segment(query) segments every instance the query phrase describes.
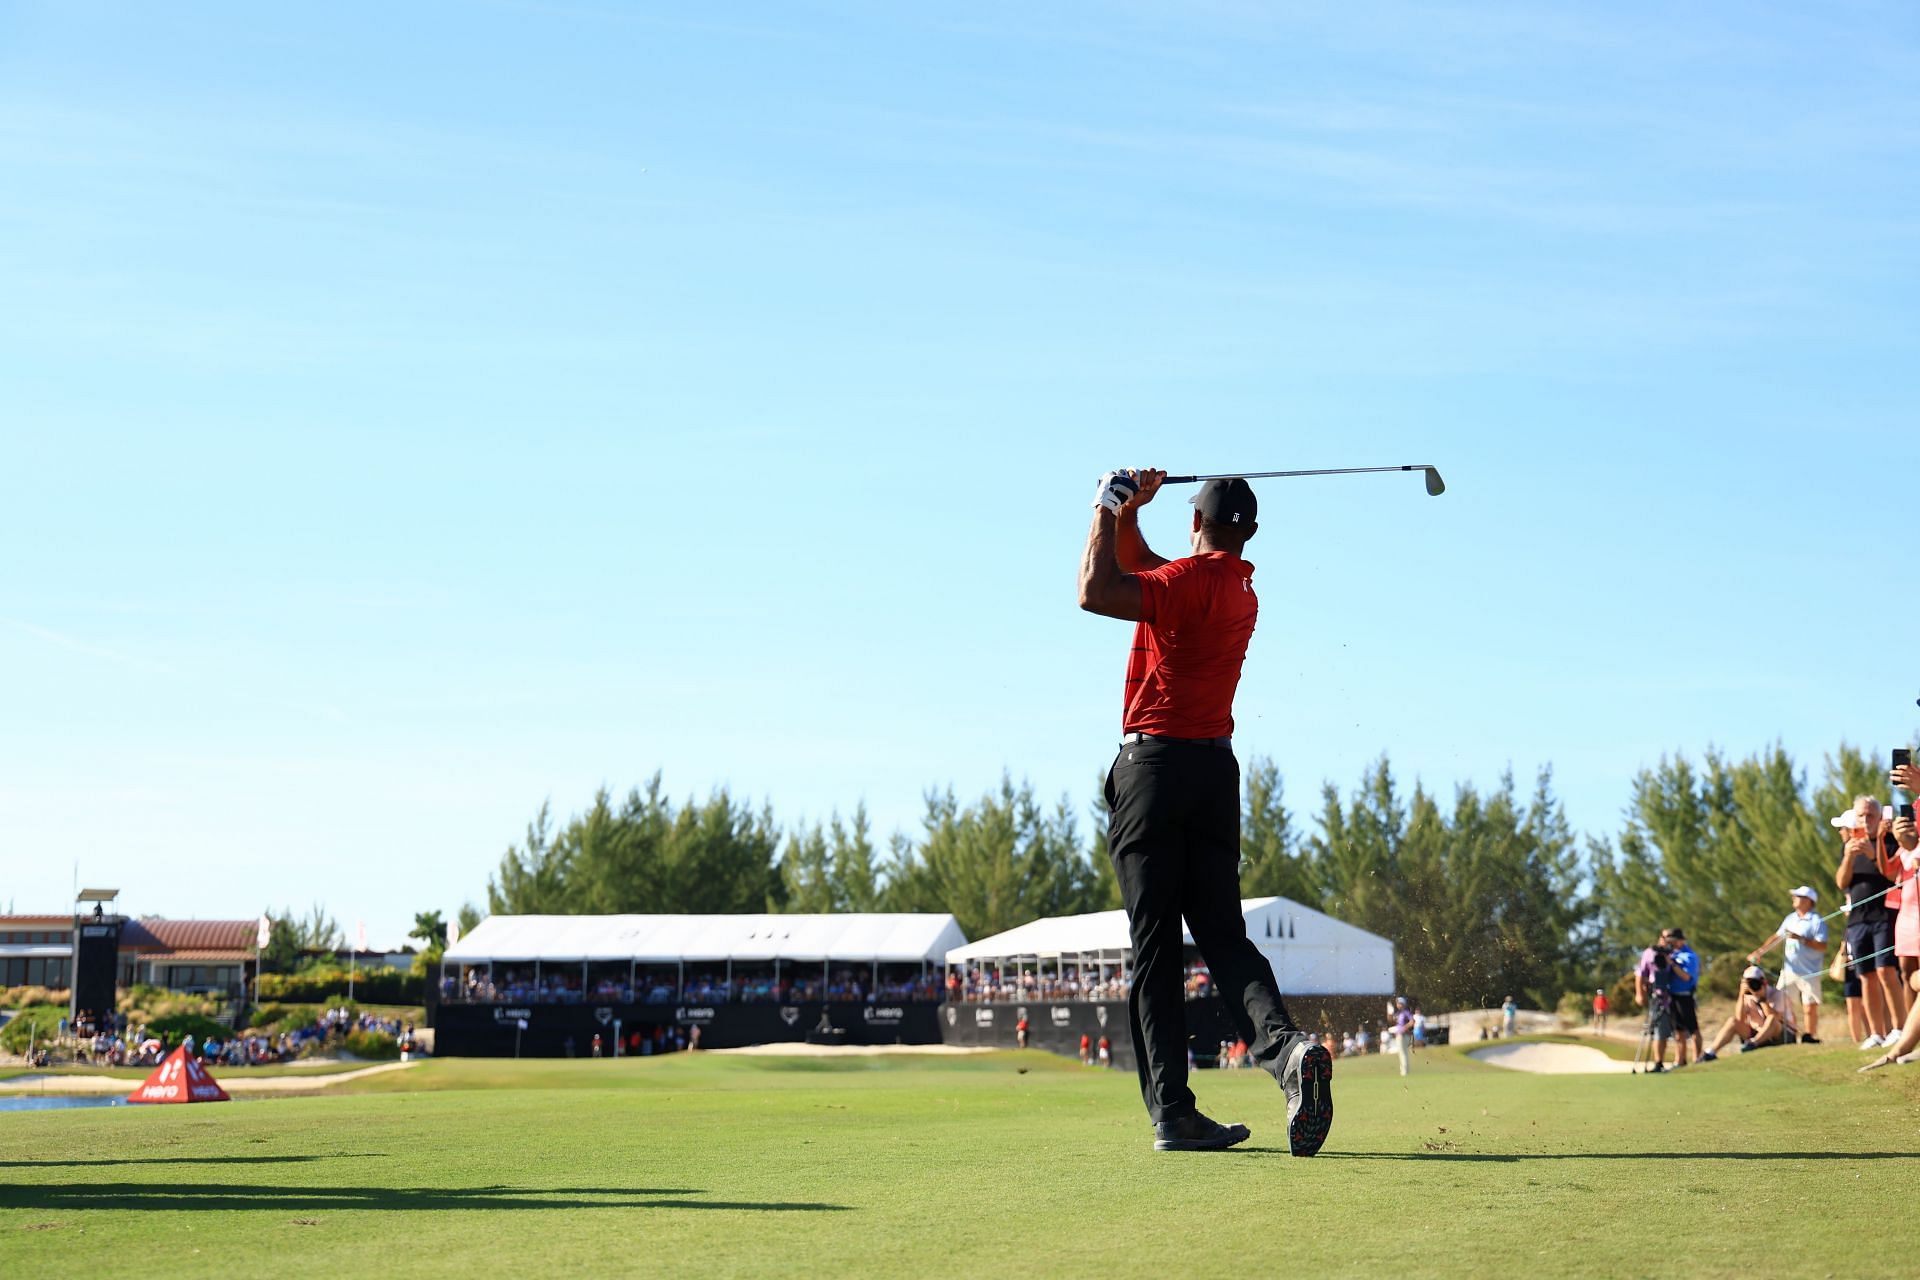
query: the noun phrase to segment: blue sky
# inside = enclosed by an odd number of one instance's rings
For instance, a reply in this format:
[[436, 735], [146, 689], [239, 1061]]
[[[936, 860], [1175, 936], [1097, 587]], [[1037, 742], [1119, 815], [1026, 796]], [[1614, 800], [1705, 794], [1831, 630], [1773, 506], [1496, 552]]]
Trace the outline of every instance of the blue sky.
[[[867, 801], [882, 832], [914, 826], [929, 784], [978, 794], [1007, 770], [1084, 804], [1115, 738], [1127, 630], [1072, 608], [1093, 478], [1113, 464], [1202, 471], [1437, 462], [1452, 492], [1433, 502], [1410, 477], [1267, 482], [1253, 559], [1264, 608], [1239, 699], [1241, 753], [1275, 757], [1297, 808], [1381, 754], [1438, 790], [1551, 763], [1576, 826], [1612, 831], [1635, 771], [1671, 751], [1893, 743], [1916, 723], [1911, 617], [1884, 596], [1912, 575], [1920, 228], [1920, 21], [1906, 5], [1697, 6], [1662, 14], [1529, 4], [1186, 5], [733, 5], [709, 22], [682, 5], [122, 6], [0, 5], [0, 663], [0, 902], [60, 910], [78, 873], [136, 911], [220, 917], [316, 900], [394, 940], [418, 910], [470, 899], [544, 798], [564, 814], [661, 769], [678, 795], [724, 784], [799, 820]], [[1185, 506], [1165, 500], [1145, 520], [1160, 551], [1183, 549]]]

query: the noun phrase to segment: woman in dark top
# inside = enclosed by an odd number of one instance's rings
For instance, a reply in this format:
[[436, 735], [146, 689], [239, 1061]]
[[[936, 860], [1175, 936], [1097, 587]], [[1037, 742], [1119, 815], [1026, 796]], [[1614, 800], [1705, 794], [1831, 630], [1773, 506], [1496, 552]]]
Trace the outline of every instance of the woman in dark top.
[[[1865, 796], [1857, 798], [1848, 824], [1842, 829], [1846, 842], [1834, 882], [1846, 895], [1849, 906], [1845, 937], [1865, 992], [1870, 1034], [1860, 1047], [1873, 1048], [1886, 1044], [1888, 1036], [1897, 1036], [1907, 1014], [1906, 991], [1899, 979], [1898, 962], [1893, 950], [1895, 913], [1886, 905], [1885, 894], [1894, 886], [1883, 870], [1892, 842], [1891, 823], [1886, 821], [1878, 801]], [[1872, 998], [1876, 990], [1881, 1000]]]

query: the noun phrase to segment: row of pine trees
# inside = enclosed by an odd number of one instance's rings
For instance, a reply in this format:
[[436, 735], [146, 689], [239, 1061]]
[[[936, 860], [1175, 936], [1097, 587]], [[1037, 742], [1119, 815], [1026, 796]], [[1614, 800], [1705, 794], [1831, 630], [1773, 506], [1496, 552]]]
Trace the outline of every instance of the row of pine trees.
[[[1282, 778], [1270, 760], [1250, 760], [1243, 778], [1242, 886], [1245, 896], [1281, 895], [1395, 940], [1400, 986], [1436, 1009], [1493, 1004], [1510, 992], [1539, 1007], [1553, 1007], [1564, 994], [1611, 984], [1661, 926], [1680, 924], [1714, 969], [1724, 969], [1776, 927], [1795, 884], [1831, 885], [1840, 843], [1826, 820], [1858, 795], [1885, 791], [1885, 770], [1876, 756], [1845, 745], [1826, 758], [1816, 779], [1778, 746], [1737, 760], [1711, 751], [1700, 761], [1674, 756], [1637, 775], [1618, 832], [1582, 839], [1571, 831], [1547, 770], [1523, 793], [1509, 774], [1489, 791], [1461, 784], [1449, 798], [1401, 785], [1383, 757], [1346, 793], [1325, 784], [1310, 823], [1286, 808]], [[489, 908], [496, 913], [951, 911], [972, 939], [1038, 918], [1118, 907], [1120, 898], [1104, 845], [1105, 806], [1048, 805], [1012, 779], [966, 803], [949, 789], [927, 792], [919, 830], [876, 843], [864, 806], [821, 823], [782, 827], [769, 807], [743, 803], [724, 791], [675, 803], [657, 775], [619, 799], [603, 790], [586, 810], [558, 824], [544, 805], [488, 883]]]

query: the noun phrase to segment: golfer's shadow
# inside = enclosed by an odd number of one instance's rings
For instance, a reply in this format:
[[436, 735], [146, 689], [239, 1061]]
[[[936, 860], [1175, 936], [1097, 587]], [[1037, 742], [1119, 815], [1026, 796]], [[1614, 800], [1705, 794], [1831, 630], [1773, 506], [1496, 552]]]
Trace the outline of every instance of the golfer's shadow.
[[1920, 1161], [1920, 1152], [1818, 1152], [1795, 1150], [1775, 1152], [1734, 1151], [1684, 1152], [1674, 1151], [1644, 1152], [1476, 1153], [1449, 1151], [1419, 1152], [1344, 1152], [1322, 1151], [1317, 1159], [1352, 1160], [1491, 1162], [1497, 1163], [1626, 1160], [1670, 1161], [1726, 1160], [1739, 1161], [1879, 1160]]
[[594, 1209], [727, 1210], [753, 1212], [845, 1212], [850, 1206], [811, 1202], [747, 1202], [682, 1198], [706, 1195], [704, 1191], [686, 1188], [538, 1188], [495, 1186], [463, 1188], [409, 1188], [349, 1186], [266, 1186], [254, 1184], [182, 1183], [167, 1185], [116, 1183], [0, 1185], [0, 1209], [23, 1208], [50, 1210], [116, 1209], [127, 1210], [259, 1210], [321, 1212], [330, 1210], [415, 1211]]

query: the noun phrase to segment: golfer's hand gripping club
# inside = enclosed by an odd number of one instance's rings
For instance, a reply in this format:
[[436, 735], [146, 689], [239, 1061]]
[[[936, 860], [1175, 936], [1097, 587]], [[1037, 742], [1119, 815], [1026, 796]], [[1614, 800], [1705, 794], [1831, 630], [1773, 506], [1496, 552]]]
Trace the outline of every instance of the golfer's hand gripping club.
[[1140, 491], [1140, 484], [1131, 471], [1118, 470], [1105, 473], [1097, 484], [1094, 505], [1105, 509], [1117, 517], [1122, 510]]

